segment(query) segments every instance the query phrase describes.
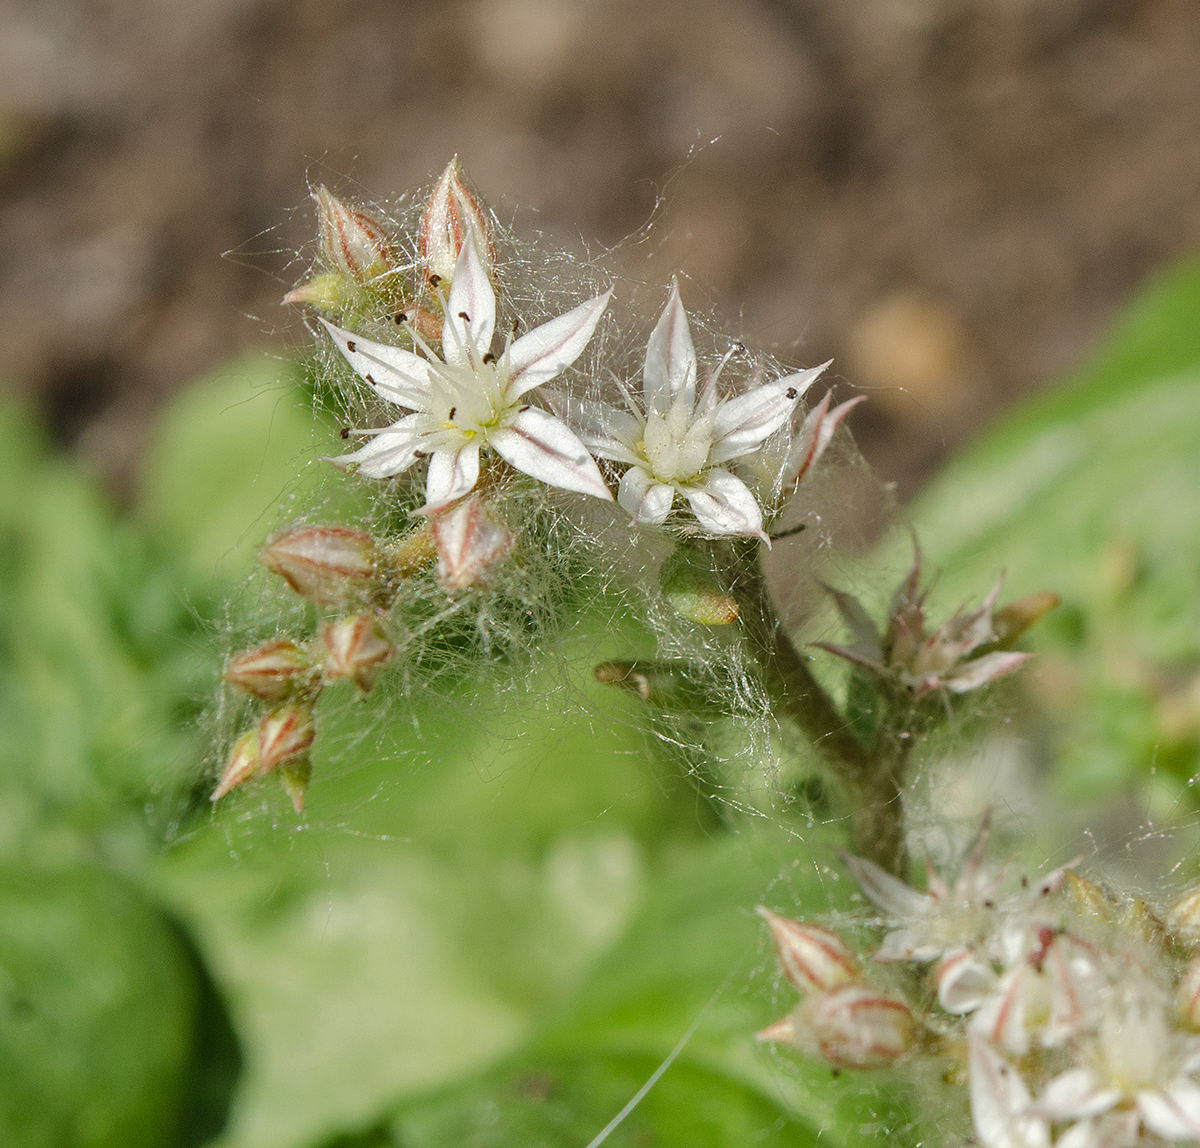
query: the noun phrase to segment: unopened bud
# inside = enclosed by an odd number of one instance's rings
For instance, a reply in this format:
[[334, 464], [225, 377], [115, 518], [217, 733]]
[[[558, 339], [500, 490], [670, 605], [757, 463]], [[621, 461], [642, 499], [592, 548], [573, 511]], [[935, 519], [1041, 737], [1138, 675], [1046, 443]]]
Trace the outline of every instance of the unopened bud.
[[321, 636], [326, 652], [323, 674], [327, 680], [350, 679], [364, 694], [370, 691], [386, 664], [394, 654], [395, 646], [378, 632], [375, 620], [370, 614], [360, 614], [322, 625]]
[[366, 286], [393, 268], [396, 262], [392, 241], [381, 222], [367, 213], [350, 208], [322, 186], [312, 194], [318, 205], [318, 223], [322, 253], [332, 266], [361, 286]]
[[389, 568], [397, 577], [404, 578], [414, 575], [429, 565], [437, 555], [430, 519], [424, 518], [418, 527], [388, 549], [386, 555]]
[[313, 276], [308, 280], [287, 292], [281, 301], [285, 304], [308, 304], [326, 311], [342, 310], [352, 302], [357, 292], [355, 285], [344, 275], [339, 272], [323, 272]]
[[1067, 895], [1074, 903], [1078, 910], [1100, 921], [1111, 922], [1117, 918], [1118, 906], [1114, 899], [1100, 886], [1076, 873], [1071, 869], [1065, 869], [1063, 887]]
[[291, 704], [279, 708], [267, 714], [260, 720], [258, 728], [259, 760], [259, 772], [264, 774], [285, 765], [292, 766], [299, 764], [306, 758], [315, 738], [315, 728], [311, 709], [307, 706]]
[[315, 669], [308, 654], [292, 640], [284, 638], [270, 641], [238, 655], [230, 661], [223, 675], [225, 681], [246, 692], [268, 702], [279, 702], [298, 694], [308, 694], [316, 683]]
[[801, 1050], [817, 1055], [834, 1065], [845, 1068], [871, 1068], [889, 1066], [915, 1047], [918, 1035], [914, 1019], [906, 1004], [879, 995], [867, 985], [850, 982], [805, 1000], [793, 1013], [794, 1043]]
[[338, 525], [296, 527], [287, 531], [272, 540], [260, 550], [260, 562], [285, 579], [298, 594], [322, 605], [338, 605], [354, 598], [369, 598], [376, 589], [376, 549], [374, 539], [365, 532]]
[[598, 682], [620, 688], [636, 695], [649, 704], [669, 709], [691, 709], [703, 707], [707, 700], [703, 691], [688, 678], [689, 664], [682, 660], [614, 661], [597, 664], [593, 672]]
[[997, 648], [1004, 649], [1017, 641], [1024, 633], [1047, 613], [1061, 603], [1061, 595], [1048, 591], [1041, 591], [1017, 600], [994, 612], [992, 616], [992, 628], [995, 635], [993, 645]]
[[778, 915], [759, 905], [755, 911], [769, 926], [783, 972], [794, 986], [802, 992], [821, 991], [858, 979], [859, 967], [856, 956], [839, 936], [828, 929]]
[[1186, 968], [1180, 981], [1175, 998], [1175, 1011], [1180, 1024], [1184, 1027], [1194, 1032], [1200, 1031], [1200, 958], [1196, 958]]
[[225, 768], [216, 787], [210, 796], [210, 801], [215, 803], [233, 789], [239, 786], [256, 774], [260, 769], [259, 735], [256, 728], [242, 734], [234, 744]]
[[680, 548], [666, 560], [660, 572], [660, 582], [664, 596], [671, 607], [682, 616], [692, 621], [711, 626], [731, 624], [738, 616], [738, 605], [731, 595], [721, 589], [709, 574], [685, 548]]
[[425, 264], [426, 276], [431, 280], [441, 280], [448, 284], [452, 278], [460, 251], [468, 235], [473, 238], [477, 252], [489, 272], [493, 259], [493, 251], [483, 210], [462, 180], [458, 160], [455, 156], [446, 167], [426, 202], [421, 220], [419, 237], [420, 253]]
[[486, 585], [498, 564], [508, 556], [516, 545], [516, 535], [477, 496], [469, 496], [446, 510], [436, 514], [431, 521], [431, 530], [438, 557], [437, 573], [439, 581], [444, 588], [451, 591]]
[[311, 762], [308, 757], [303, 757], [300, 761], [278, 767], [281, 782], [297, 814], [303, 813], [305, 794], [311, 777], [312, 769]]
[[1188, 892], [1173, 905], [1169, 914], [1170, 923], [1176, 931], [1189, 939], [1200, 939], [1200, 885]]

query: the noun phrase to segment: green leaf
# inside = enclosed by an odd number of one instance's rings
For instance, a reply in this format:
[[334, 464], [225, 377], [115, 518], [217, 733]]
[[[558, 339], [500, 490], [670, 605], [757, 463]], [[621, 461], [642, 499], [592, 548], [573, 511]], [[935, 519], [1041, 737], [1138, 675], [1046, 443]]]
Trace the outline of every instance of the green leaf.
[[5, 868], [0, 877], [0, 1142], [31, 1148], [164, 1148], [176, 1142], [188, 1073], [193, 1054], [197, 985], [189, 957], [170, 924], [128, 884], [102, 872], [80, 868], [54, 873]]

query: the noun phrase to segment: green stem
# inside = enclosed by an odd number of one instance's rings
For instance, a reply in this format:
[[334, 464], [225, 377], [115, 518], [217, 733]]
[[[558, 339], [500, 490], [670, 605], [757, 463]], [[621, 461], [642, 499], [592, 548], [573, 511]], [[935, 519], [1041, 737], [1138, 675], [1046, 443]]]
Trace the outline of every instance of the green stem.
[[808, 660], [799, 654], [778, 618], [756, 556], [738, 563], [742, 571], [734, 590], [739, 602], [739, 617], [756, 651], [769, 688], [790, 716], [849, 786], [852, 800], [851, 834], [854, 851], [898, 876], [904, 877], [908, 864], [903, 821], [903, 778], [911, 741], [882, 732], [873, 750], [865, 747], [809, 669]]

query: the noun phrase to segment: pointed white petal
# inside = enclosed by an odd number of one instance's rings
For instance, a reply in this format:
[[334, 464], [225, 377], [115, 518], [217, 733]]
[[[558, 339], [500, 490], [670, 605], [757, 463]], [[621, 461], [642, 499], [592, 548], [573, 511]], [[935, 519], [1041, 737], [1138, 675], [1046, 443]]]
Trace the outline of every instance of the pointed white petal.
[[598, 401], [576, 399], [558, 393], [540, 392], [557, 416], [571, 427], [594, 455], [634, 465], [643, 461], [635, 447], [644, 434], [641, 422], [631, 413]]
[[513, 342], [506, 352], [505, 365], [511, 378], [506, 396], [512, 401], [529, 390], [543, 384], [556, 376], [579, 356], [590, 339], [611, 297], [610, 290], [535, 328]]
[[360, 449], [332, 460], [336, 465], [357, 464], [360, 474], [373, 478], [384, 478], [399, 474], [411, 467], [423, 453], [429, 449], [426, 435], [427, 417], [421, 413], [407, 416], [391, 426], [380, 430]]
[[618, 490], [618, 503], [628, 512], [635, 523], [647, 525], [661, 525], [669, 514], [674, 498], [674, 487], [657, 482], [642, 466], [633, 466], [622, 475]]
[[667, 304], [648, 341], [643, 371], [643, 390], [647, 409], [665, 414], [673, 399], [682, 392], [689, 406], [694, 402], [697, 368], [697, 359], [677, 284], [673, 288]]
[[1139, 1092], [1136, 1097], [1137, 1107], [1147, 1128], [1166, 1140], [1200, 1140], [1200, 1088], [1195, 1083], [1181, 1078], [1164, 1090]]
[[868, 898], [892, 918], [898, 921], [926, 914], [930, 904], [930, 899], [888, 873], [875, 863], [848, 853], [842, 853], [842, 857], [852, 875]]
[[709, 459], [711, 463], [718, 464], [753, 451], [768, 437], [787, 423], [802, 391], [790, 381], [790, 377], [762, 385], [745, 394], [729, 399], [717, 410], [714, 423], [714, 443]]
[[426, 504], [420, 509], [423, 514], [442, 508], [472, 490], [478, 478], [480, 444], [472, 442], [457, 449], [442, 449], [435, 451], [431, 457], [426, 482]]
[[427, 403], [429, 395], [429, 365], [426, 360], [409, 351], [363, 338], [321, 319], [334, 342], [356, 373], [371, 385], [381, 397], [398, 405], [412, 409], [420, 409]]
[[987, 1148], [1050, 1148], [1049, 1125], [1045, 1119], [1027, 1113], [1030, 1095], [1024, 1082], [1016, 1068], [1006, 1062], [982, 1039], [975, 1037], [970, 1040], [969, 1069], [969, 1087], [971, 1114], [977, 1138]]
[[484, 263], [477, 250], [474, 236], [468, 233], [465, 237], [456, 264], [447, 301], [443, 329], [442, 352], [447, 363], [459, 364], [481, 360], [490, 348], [495, 324], [495, 297]]
[[489, 445], [513, 467], [549, 485], [611, 501], [613, 496], [604, 481], [594, 460], [577, 436], [565, 424], [548, 412], [535, 407], [526, 407], [515, 416], [508, 426], [489, 433]]
[[1091, 1069], [1081, 1067], [1068, 1070], [1051, 1080], [1036, 1104], [1036, 1111], [1053, 1120], [1076, 1120], [1085, 1119], [1106, 1112], [1121, 1100], [1121, 1093], [1113, 1088], [1100, 1088], [1095, 1075]]
[[717, 469], [705, 473], [702, 483], [682, 489], [701, 527], [714, 534], [745, 534], [757, 536], [770, 543], [762, 527], [761, 510], [751, 491], [741, 480], [728, 471]]
[[1026, 1021], [1026, 994], [1029, 988], [1025, 965], [1018, 965], [1006, 973], [994, 993], [983, 1001], [971, 1021], [970, 1029], [1007, 1052], [1020, 1056], [1028, 1052], [1030, 1044], [1030, 1036]]
[[942, 680], [942, 684], [953, 693], [964, 693], [984, 685], [1013, 671], [1033, 655], [1021, 652], [995, 652], [963, 663], [950, 674]]

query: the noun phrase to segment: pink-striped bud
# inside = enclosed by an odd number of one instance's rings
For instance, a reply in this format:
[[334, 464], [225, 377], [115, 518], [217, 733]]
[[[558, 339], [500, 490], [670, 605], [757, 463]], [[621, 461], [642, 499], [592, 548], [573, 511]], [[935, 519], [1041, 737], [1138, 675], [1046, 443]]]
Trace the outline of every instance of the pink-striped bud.
[[210, 801], [214, 803], [258, 773], [260, 768], [259, 736], [256, 728], [242, 734], [235, 743], [217, 785], [210, 796]]
[[259, 760], [258, 771], [263, 774], [284, 766], [294, 766], [306, 759], [315, 737], [315, 729], [311, 708], [303, 705], [290, 704], [270, 712], [261, 719], [258, 726]]
[[361, 286], [366, 286], [395, 267], [396, 259], [392, 240], [381, 222], [367, 213], [350, 208], [321, 185], [312, 195], [318, 205], [318, 224], [322, 254], [331, 266]]
[[271, 703], [283, 701], [295, 695], [310, 693], [316, 684], [316, 672], [309, 655], [291, 639], [282, 638], [269, 641], [255, 648], [239, 654], [230, 661], [223, 675], [223, 680], [247, 693]]
[[368, 598], [377, 590], [375, 541], [368, 533], [338, 525], [296, 527], [283, 533], [270, 541], [260, 551], [260, 561], [273, 572], [283, 577], [298, 594], [322, 605], [339, 605], [353, 598]]
[[822, 992], [858, 979], [860, 974], [857, 958], [839, 936], [828, 929], [778, 915], [761, 905], [755, 911], [769, 926], [782, 970], [790, 982], [801, 992]]
[[380, 634], [374, 618], [368, 614], [360, 614], [322, 625], [321, 636], [325, 649], [324, 676], [326, 680], [350, 679], [364, 693], [369, 692], [395, 651], [394, 645]]
[[1181, 1025], [1194, 1032], [1200, 1032], [1200, 958], [1196, 958], [1186, 968], [1181, 979], [1176, 993], [1175, 1006], [1176, 1015]]
[[434, 516], [431, 522], [431, 529], [438, 556], [437, 574], [440, 583], [448, 591], [464, 590], [472, 587], [486, 585], [498, 564], [506, 558], [516, 545], [516, 535], [477, 497], [473, 494]]
[[790, 1017], [758, 1034], [759, 1039], [790, 1043], [801, 1051], [843, 1068], [872, 1068], [890, 1065], [913, 1049], [919, 1040], [916, 1023], [906, 1004], [879, 995], [863, 983], [848, 983], [806, 999], [793, 1012]]
[[457, 155], [447, 165], [425, 204], [419, 231], [420, 254], [425, 265], [426, 277], [432, 281], [440, 280], [448, 284], [452, 278], [460, 251], [468, 235], [473, 238], [476, 250], [490, 273], [494, 254], [484, 213], [479, 203], [462, 181]]
[[1181, 934], [1190, 939], [1200, 938], [1200, 886], [1190, 890], [1172, 906], [1169, 915], [1171, 925]]

